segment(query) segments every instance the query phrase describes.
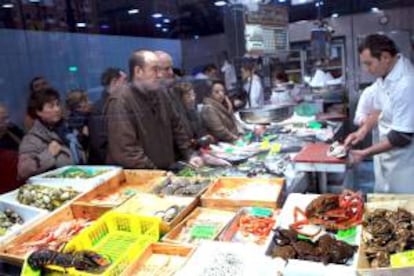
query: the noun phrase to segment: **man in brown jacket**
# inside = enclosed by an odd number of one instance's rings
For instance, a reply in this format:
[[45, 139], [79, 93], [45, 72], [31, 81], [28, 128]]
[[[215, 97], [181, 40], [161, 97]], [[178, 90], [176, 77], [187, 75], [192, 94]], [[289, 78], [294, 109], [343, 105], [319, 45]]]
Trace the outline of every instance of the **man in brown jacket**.
[[106, 110], [108, 131], [108, 147], [107, 162], [129, 168], [167, 169], [175, 162], [174, 145], [178, 147], [182, 155], [188, 160], [191, 165], [202, 166], [202, 159], [194, 154], [190, 148], [190, 140], [185, 132], [179, 117], [168, 102], [165, 92], [158, 79], [160, 74], [158, 57], [152, 52], [147, 50], [134, 51], [129, 60], [129, 67], [131, 83], [121, 87], [119, 91], [108, 99]]

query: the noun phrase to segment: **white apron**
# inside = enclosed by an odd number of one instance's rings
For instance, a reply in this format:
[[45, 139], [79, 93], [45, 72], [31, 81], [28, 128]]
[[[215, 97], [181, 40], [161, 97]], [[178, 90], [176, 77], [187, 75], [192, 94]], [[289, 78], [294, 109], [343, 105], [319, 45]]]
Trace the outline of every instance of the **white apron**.
[[[409, 146], [402, 148], [396, 148], [384, 153], [379, 154], [374, 158], [375, 186], [374, 191], [381, 193], [409, 193], [414, 194], [414, 139]], [[392, 115], [391, 104], [385, 104], [384, 104], [379, 118], [378, 127], [380, 141], [384, 140], [391, 129]], [[384, 87], [386, 93], [382, 94], [386, 102], [391, 103], [388, 94], [392, 91], [393, 87]]]

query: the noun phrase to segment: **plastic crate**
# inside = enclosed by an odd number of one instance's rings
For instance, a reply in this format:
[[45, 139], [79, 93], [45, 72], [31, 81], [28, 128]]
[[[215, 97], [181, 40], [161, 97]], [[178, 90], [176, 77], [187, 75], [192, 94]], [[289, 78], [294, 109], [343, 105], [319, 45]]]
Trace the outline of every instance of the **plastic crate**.
[[[148, 245], [159, 240], [159, 226], [160, 220], [156, 218], [144, 217], [128, 214], [122, 214], [110, 211], [104, 215], [88, 228], [69, 242], [63, 251], [67, 252], [89, 250], [96, 252], [110, 259], [111, 264], [104, 272], [98, 275], [109, 276], [120, 275], [137, 257], [141, 255]], [[87, 276], [97, 275], [96, 273], [90, 273], [76, 270], [75, 268], [64, 269], [54, 266], [48, 266], [48, 269], [52, 270], [55, 276], [55, 271], [66, 275]], [[34, 271], [25, 263], [22, 273], [23, 276], [29, 276], [40, 275]]]

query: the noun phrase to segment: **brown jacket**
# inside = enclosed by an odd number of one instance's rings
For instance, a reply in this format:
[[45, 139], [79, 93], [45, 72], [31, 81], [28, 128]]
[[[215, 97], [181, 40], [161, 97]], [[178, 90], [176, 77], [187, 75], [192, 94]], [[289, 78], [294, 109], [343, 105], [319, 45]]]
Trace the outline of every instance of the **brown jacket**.
[[201, 117], [204, 124], [209, 134], [221, 141], [231, 142], [235, 140], [238, 135], [238, 131], [235, 118], [232, 112], [227, 109], [224, 105], [210, 98], [205, 98], [203, 107], [201, 113]]
[[176, 161], [176, 157], [174, 153], [174, 146], [175, 144], [183, 157], [189, 159], [192, 152], [190, 149], [190, 139], [186, 133], [178, 115], [168, 101], [165, 92], [159, 88], [147, 89], [141, 85], [135, 84], [130, 84], [122, 87], [108, 99], [105, 110], [108, 130], [108, 144], [107, 163], [123, 166], [125, 168], [154, 168], [167, 169]]
[[[35, 120], [32, 128], [24, 137], [19, 148], [18, 173], [19, 179], [27, 179], [28, 177], [42, 173], [48, 170], [74, 164], [71, 152], [69, 148], [62, 140], [57, 133], [49, 129], [37, 120]], [[57, 156], [54, 156], [49, 152], [48, 147], [52, 141], [55, 141], [62, 145], [62, 149]], [[84, 160], [84, 153], [80, 148], [79, 150]]]

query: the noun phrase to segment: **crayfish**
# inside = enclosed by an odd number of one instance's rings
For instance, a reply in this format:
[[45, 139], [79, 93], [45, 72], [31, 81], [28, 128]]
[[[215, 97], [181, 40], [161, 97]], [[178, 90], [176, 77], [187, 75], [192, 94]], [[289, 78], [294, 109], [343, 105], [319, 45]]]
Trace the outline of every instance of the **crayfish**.
[[100, 255], [94, 252], [90, 251], [82, 251], [71, 253], [62, 253], [55, 251], [47, 249], [42, 249], [32, 253], [28, 258], [28, 263], [32, 269], [38, 270], [43, 268], [48, 265], [54, 265], [59, 266], [64, 268], [68, 268], [72, 267], [78, 270], [85, 271], [95, 272], [99, 272], [103, 270], [110, 265], [109, 261]]

